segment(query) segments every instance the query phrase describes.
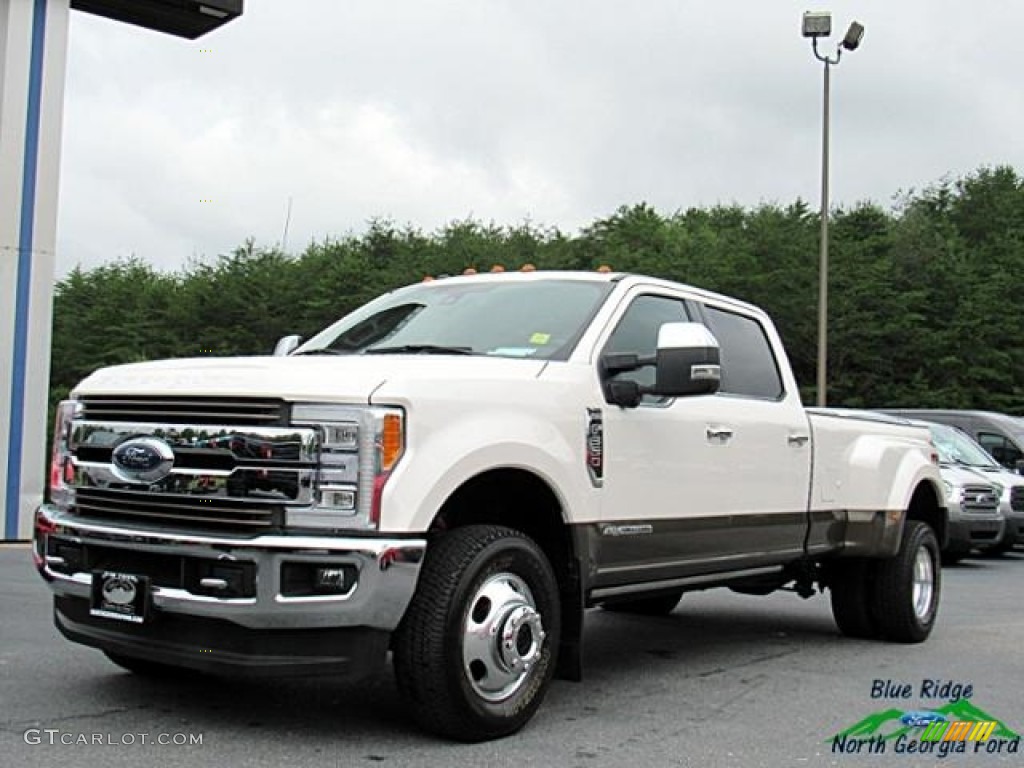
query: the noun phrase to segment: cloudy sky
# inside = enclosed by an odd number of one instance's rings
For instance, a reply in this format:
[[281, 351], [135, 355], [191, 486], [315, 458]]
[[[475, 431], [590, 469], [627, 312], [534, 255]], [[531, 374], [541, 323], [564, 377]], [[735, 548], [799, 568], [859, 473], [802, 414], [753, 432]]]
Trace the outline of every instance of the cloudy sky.
[[58, 272], [134, 255], [166, 270], [229, 252], [250, 237], [266, 247], [281, 244], [291, 199], [286, 249], [296, 254], [312, 241], [362, 231], [373, 216], [429, 231], [466, 217], [508, 225], [527, 220], [571, 232], [625, 205], [646, 201], [665, 213], [694, 206], [819, 200], [822, 68], [799, 33], [803, 10], [832, 10], [834, 45], [854, 18], [866, 26], [865, 42], [833, 71], [833, 201], [843, 205], [869, 199], [889, 206], [896, 193], [971, 172], [982, 165], [1009, 164], [1024, 172], [1024, 82], [1021, 55], [1024, 3], [1017, 0], [832, 0], [824, 5], [778, 0], [248, 0], [242, 17], [199, 41], [185, 41], [74, 12], [71, 22], [58, 231]]

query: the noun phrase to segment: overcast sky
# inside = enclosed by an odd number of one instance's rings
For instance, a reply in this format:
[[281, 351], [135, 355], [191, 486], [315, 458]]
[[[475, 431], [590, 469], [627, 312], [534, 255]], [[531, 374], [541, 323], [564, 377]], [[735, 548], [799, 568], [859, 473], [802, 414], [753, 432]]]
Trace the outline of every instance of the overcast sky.
[[834, 46], [854, 18], [867, 27], [863, 45], [832, 71], [833, 202], [842, 205], [870, 199], [889, 207], [895, 194], [999, 163], [1024, 169], [1024, 83], [1021, 60], [1024, 3], [1019, 0], [867, 0], [819, 5], [781, 0], [246, 0], [244, 16], [202, 39], [191, 42], [73, 12], [69, 48], [58, 236], [58, 273], [134, 255], [164, 269], [178, 269], [193, 259], [213, 260], [253, 237], [260, 246], [282, 243], [289, 199], [293, 200], [286, 249], [299, 254], [310, 242], [362, 231], [373, 216], [431, 231], [466, 217], [508, 225], [527, 220], [573, 232], [622, 206], [645, 201], [664, 212], [719, 203], [819, 203], [823, 71], [799, 33], [803, 10], [832, 10]]

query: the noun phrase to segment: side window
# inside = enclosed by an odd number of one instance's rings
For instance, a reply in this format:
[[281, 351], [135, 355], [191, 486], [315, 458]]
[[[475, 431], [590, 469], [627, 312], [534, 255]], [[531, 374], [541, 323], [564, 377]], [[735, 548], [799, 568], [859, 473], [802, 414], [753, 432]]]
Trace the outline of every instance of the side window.
[[[690, 320], [683, 301], [661, 296], [643, 295], [634, 299], [623, 315], [604, 348], [603, 354], [626, 354], [653, 355], [656, 351], [658, 331], [664, 322], [684, 322]], [[636, 381], [642, 385], [653, 385], [655, 380], [654, 366], [647, 366], [636, 371], [619, 374], [619, 378]], [[645, 402], [656, 402], [658, 398], [644, 397]]]
[[761, 325], [755, 319], [705, 305], [704, 310], [706, 314], [709, 328], [720, 344], [722, 378], [720, 391], [725, 394], [731, 394], [770, 399], [776, 399], [782, 396], [783, 388], [778, 366], [768, 339]]
[[996, 461], [1008, 468], [1015, 468], [1017, 461], [1024, 457], [1022, 453], [1017, 447], [1000, 435], [989, 433], [979, 433], [978, 441]]

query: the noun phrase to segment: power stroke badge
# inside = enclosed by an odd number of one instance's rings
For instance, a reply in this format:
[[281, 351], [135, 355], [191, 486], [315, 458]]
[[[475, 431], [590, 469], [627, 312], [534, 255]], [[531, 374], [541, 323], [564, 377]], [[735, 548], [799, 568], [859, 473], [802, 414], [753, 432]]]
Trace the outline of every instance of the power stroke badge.
[[588, 472], [591, 482], [596, 487], [601, 487], [603, 483], [603, 459], [604, 453], [603, 420], [601, 409], [587, 409], [586, 449], [585, 453]]

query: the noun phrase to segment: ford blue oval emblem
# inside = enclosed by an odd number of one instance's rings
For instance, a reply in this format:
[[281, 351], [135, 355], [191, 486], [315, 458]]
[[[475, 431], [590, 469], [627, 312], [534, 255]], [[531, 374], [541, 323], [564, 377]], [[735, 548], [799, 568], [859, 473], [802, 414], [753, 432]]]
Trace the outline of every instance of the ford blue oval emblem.
[[160, 438], [152, 437], [135, 437], [122, 442], [112, 452], [112, 468], [115, 475], [125, 481], [135, 483], [152, 483], [163, 479], [169, 475], [173, 467], [174, 454], [169, 444]]

